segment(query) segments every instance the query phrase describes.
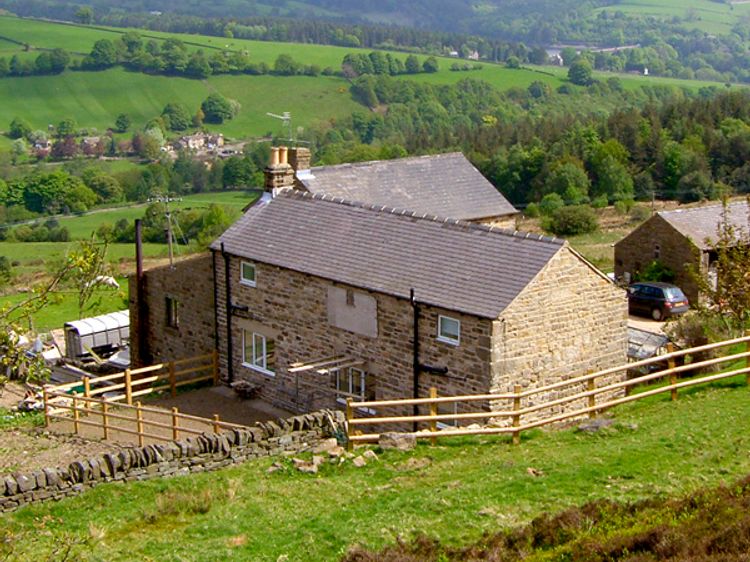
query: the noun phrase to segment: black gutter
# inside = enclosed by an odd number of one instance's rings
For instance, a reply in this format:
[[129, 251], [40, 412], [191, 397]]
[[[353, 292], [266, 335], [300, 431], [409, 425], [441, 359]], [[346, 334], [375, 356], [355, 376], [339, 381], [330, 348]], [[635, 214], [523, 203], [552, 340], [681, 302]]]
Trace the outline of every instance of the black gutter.
[[221, 244], [221, 252], [224, 259], [225, 279], [226, 301], [227, 346], [227, 355], [228, 383], [230, 384], [234, 381], [233, 360], [232, 324], [231, 285], [230, 262], [230, 255], [225, 250], [223, 241]]
[[[420, 309], [415, 296], [415, 291], [412, 287], [410, 291], [410, 300], [413, 310], [413, 398], [419, 398], [419, 378], [420, 370], [419, 351], [419, 329]], [[413, 407], [413, 416], [419, 415], [419, 406], [415, 404]], [[418, 429], [418, 423], [413, 421], [413, 430], [415, 433]]]
[[151, 357], [149, 341], [148, 338], [149, 316], [148, 306], [146, 302], [145, 279], [143, 264], [142, 231], [142, 223], [141, 219], [135, 219], [135, 226], [136, 277], [136, 290], [138, 325], [136, 326], [137, 332], [137, 338], [138, 352], [134, 362], [140, 366], [151, 364]]

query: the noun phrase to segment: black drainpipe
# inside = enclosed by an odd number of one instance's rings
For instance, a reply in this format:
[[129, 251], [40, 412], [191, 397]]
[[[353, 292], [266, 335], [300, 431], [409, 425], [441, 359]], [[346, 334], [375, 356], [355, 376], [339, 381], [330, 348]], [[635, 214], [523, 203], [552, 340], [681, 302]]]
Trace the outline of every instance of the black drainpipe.
[[[419, 349], [419, 329], [420, 309], [415, 297], [415, 291], [412, 287], [410, 291], [410, 299], [413, 310], [413, 398], [419, 398], [419, 376], [420, 372]], [[419, 406], [415, 404], [413, 407], [413, 416], [419, 415]], [[413, 423], [413, 430], [415, 433], [418, 429], [418, 424], [415, 420]]]
[[233, 353], [232, 330], [232, 313], [231, 290], [230, 255], [225, 252], [224, 244], [222, 241], [221, 246], [221, 253], [224, 258], [225, 278], [226, 300], [226, 313], [227, 335], [227, 358], [228, 380], [229, 385], [233, 382]]

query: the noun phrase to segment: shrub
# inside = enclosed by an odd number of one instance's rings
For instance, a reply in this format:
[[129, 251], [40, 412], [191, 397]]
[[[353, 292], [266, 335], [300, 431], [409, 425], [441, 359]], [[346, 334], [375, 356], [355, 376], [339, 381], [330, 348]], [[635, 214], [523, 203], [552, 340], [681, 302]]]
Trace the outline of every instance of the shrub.
[[642, 270], [636, 273], [633, 277], [634, 281], [646, 281], [665, 282], [672, 283], [675, 279], [675, 272], [658, 260], [653, 260]]
[[633, 207], [635, 203], [633, 199], [622, 199], [624, 200], [619, 200], [615, 202], [614, 207], [617, 213], [621, 215], [626, 215]]
[[550, 193], [543, 197], [539, 205], [539, 210], [542, 216], [551, 216], [556, 211], [565, 206], [562, 197], [556, 193]]
[[592, 199], [591, 206], [594, 208], [599, 209], [607, 207], [608, 203], [608, 198], [606, 194], [602, 194]]
[[588, 233], [595, 231], [598, 227], [598, 222], [596, 214], [590, 206], [583, 205], [561, 207], [554, 212], [546, 223], [545, 227], [551, 232], [556, 235], [563, 236], [570, 236]]
[[525, 216], [532, 218], [540, 217], [540, 208], [538, 204], [534, 203], [529, 203], [524, 211]]
[[651, 214], [651, 210], [646, 206], [640, 205], [636, 205], [631, 209], [630, 216], [633, 222], [642, 222], [650, 218]]

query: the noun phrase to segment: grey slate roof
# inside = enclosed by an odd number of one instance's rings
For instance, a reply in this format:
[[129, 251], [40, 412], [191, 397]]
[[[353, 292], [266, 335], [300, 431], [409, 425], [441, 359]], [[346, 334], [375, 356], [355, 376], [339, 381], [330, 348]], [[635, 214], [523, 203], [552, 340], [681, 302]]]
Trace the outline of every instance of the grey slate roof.
[[[696, 246], [703, 250], [709, 249], [710, 245], [705, 240], [717, 240], [718, 226], [722, 219], [723, 205], [712, 205], [700, 207], [659, 212], [658, 215], [672, 225], [678, 232], [691, 239]], [[728, 218], [731, 225], [746, 234], [750, 231], [750, 224], [748, 220], [749, 210], [746, 201], [731, 203], [728, 207]]]
[[218, 251], [223, 243], [228, 253], [255, 261], [286, 268], [362, 288], [406, 298], [413, 286], [419, 302], [486, 318], [496, 318], [564, 245], [564, 241], [535, 235], [521, 234], [455, 220], [435, 217], [420, 218], [412, 212], [366, 205], [287, 189], [278, 194], [276, 198], [254, 205], [210, 247]]
[[326, 194], [352, 201], [382, 205], [465, 220], [473, 220], [514, 214], [518, 212], [488, 180], [460, 153], [445, 154], [311, 168], [310, 175], [298, 173], [298, 178], [311, 193]]

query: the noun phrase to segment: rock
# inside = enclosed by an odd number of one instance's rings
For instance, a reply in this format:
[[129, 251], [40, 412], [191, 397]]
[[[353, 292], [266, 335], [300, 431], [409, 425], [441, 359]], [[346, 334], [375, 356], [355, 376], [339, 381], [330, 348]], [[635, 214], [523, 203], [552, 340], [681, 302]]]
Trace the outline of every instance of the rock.
[[338, 446], [328, 451], [328, 456], [331, 458], [336, 458], [341, 457], [344, 455], [345, 451], [342, 447]]
[[299, 468], [299, 467], [304, 465], [309, 464], [308, 461], [302, 459], [296, 458], [292, 458], [292, 461], [295, 468]]
[[312, 464], [316, 466], [322, 465], [325, 459], [323, 456], [315, 455], [314, 455], [312, 459]]
[[582, 423], [577, 427], [577, 431], [582, 432], [591, 433], [595, 433], [614, 424], [614, 420], [607, 418], [600, 418], [588, 420]]
[[478, 511], [477, 514], [481, 516], [497, 516], [497, 513], [493, 508], [489, 507], [485, 507]]
[[19, 492], [25, 492], [33, 490], [36, 486], [36, 479], [27, 475], [23, 474], [18, 474], [14, 476], [17, 483]]
[[542, 470], [531, 467], [527, 467], [527, 474], [528, 474], [535, 477], [539, 477], [544, 476], [544, 472]]
[[359, 456], [355, 458], [354, 458], [352, 462], [353, 463], [355, 467], [360, 468], [366, 466], [367, 462], [367, 458], [366, 460], [363, 456]]
[[278, 462], [275, 462], [267, 469], [267, 473], [271, 474], [280, 471], [284, 469], [284, 465], [283, 464]]
[[318, 465], [311, 463], [307, 463], [305, 464], [297, 467], [297, 470], [303, 473], [314, 474], [318, 473]]
[[385, 450], [388, 449], [394, 449], [404, 451], [408, 451], [413, 450], [416, 446], [416, 439], [414, 435], [408, 434], [404, 434], [392, 432], [393, 433], [384, 433], [380, 435], [379, 442], [380, 447]]
[[379, 460], [377, 454], [372, 450], [368, 450], [363, 453], [363, 457], [367, 460], [372, 460], [376, 461]]
[[312, 453], [317, 454], [328, 452], [338, 447], [337, 439], [333, 438], [328, 439], [324, 439], [314, 447], [313, 446]]

